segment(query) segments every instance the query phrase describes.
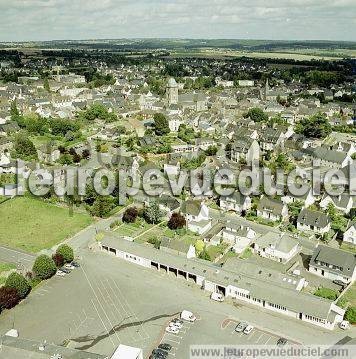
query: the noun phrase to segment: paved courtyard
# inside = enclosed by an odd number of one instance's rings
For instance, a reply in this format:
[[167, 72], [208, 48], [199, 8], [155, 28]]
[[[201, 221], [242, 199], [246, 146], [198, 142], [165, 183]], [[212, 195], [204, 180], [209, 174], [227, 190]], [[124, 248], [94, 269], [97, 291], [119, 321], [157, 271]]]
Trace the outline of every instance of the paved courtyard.
[[[168, 342], [174, 347], [170, 356], [179, 359], [189, 358], [189, 346], [193, 344], [274, 344], [281, 335], [293, 343], [335, 343], [346, 335], [353, 335], [337, 330], [332, 332], [254, 308], [230, 302], [220, 303], [212, 301], [207, 294], [199, 289], [195, 284], [131, 264], [103, 253], [94, 253], [84, 249], [81, 254], [81, 268], [74, 270], [65, 277], [54, 277], [39, 287], [25, 300], [13, 310], [1, 314], [0, 329], [1, 335], [14, 326], [18, 330], [21, 337], [65, 345], [101, 354], [110, 355], [120, 343], [143, 348], [146, 358], [160, 342]], [[195, 313], [199, 319], [194, 323], [186, 323], [178, 335], [166, 334], [164, 330], [168, 322], [184, 309], [188, 309]], [[234, 328], [237, 322], [243, 320], [255, 326], [254, 331], [248, 336], [235, 333]]]

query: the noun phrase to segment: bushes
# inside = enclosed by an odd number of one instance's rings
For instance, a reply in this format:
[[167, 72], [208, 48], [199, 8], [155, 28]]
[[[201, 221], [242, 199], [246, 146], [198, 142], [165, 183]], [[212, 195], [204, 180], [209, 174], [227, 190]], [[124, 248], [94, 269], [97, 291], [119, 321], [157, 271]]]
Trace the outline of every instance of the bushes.
[[179, 213], [173, 213], [170, 218], [167, 225], [169, 229], [174, 230], [180, 229], [185, 227], [186, 223], [184, 216]]
[[356, 323], [356, 307], [349, 307], [346, 312], [345, 315], [345, 319], [349, 321], [352, 324]]
[[28, 281], [21, 274], [14, 272], [8, 276], [8, 277], [5, 283], [5, 287], [7, 287], [12, 288], [17, 290], [18, 294], [21, 299], [25, 298], [28, 294], [30, 292], [31, 288]]
[[33, 266], [33, 271], [36, 276], [42, 280], [47, 279], [51, 277], [55, 274], [57, 270], [55, 262], [51, 258], [46, 255], [41, 255], [37, 257]]
[[59, 246], [56, 252], [56, 254], [58, 254], [62, 256], [65, 263], [68, 263], [73, 261], [74, 259], [74, 254], [73, 249], [69, 246], [65, 244], [63, 244]]
[[4, 286], [0, 288], [0, 306], [1, 310], [6, 309], [10, 309], [16, 306], [19, 302], [21, 298], [20, 297], [16, 289], [5, 286]]
[[327, 288], [326, 288], [320, 287], [322, 288], [318, 288], [314, 294], [314, 295], [327, 299], [331, 300], [335, 300], [338, 296], [338, 293], [334, 290]]
[[56, 253], [52, 255], [52, 258], [54, 262], [55, 263], [57, 268], [62, 267], [64, 264], [64, 259], [62, 255], [58, 253]]
[[123, 222], [128, 223], [134, 223], [136, 220], [138, 215], [138, 211], [136, 207], [129, 207], [131, 208], [127, 208], [124, 213], [122, 219]]

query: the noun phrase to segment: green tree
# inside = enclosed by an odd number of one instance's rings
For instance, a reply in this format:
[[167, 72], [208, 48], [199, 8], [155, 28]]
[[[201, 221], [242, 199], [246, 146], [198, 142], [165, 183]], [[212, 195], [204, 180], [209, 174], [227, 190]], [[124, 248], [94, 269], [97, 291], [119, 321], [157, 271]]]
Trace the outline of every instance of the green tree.
[[170, 132], [169, 125], [168, 121], [165, 115], [161, 113], [157, 113], [155, 114], [154, 115], [154, 128], [156, 135], [160, 136], [168, 134]]
[[264, 121], [265, 123], [268, 119], [268, 116], [262, 109], [258, 108], [251, 108], [246, 115], [246, 117], [248, 117], [255, 122], [260, 122]]
[[355, 324], [356, 322], [356, 307], [349, 307], [346, 312], [345, 315], [345, 319], [349, 321], [351, 324]]
[[162, 214], [157, 203], [155, 202], [145, 207], [143, 212], [143, 216], [147, 223], [155, 224], [159, 223], [161, 218]]
[[25, 277], [20, 274], [16, 272], [12, 272], [8, 277], [5, 283], [5, 286], [8, 287], [16, 289], [21, 299], [25, 298], [27, 296], [31, 289], [29, 282], [27, 281]]
[[91, 208], [90, 209], [90, 213], [94, 216], [100, 217], [102, 218], [108, 215], [113, 208], [114, 206], [114, 202], [112, 197], [108, 196], [98, 196], [95, 200]]
[[218, 148], [216, 146], [210, 145], [205, 152], [206, 156], [215, 156], [218, 150]]
[[20, 132], [14, 136], [14, 149], [15, 153], [14, 155], [19, 158], [26, 160], [36, 159], [37, 157], [37, 152], [35, 147], [33, 143], [29, 138], [24, 132]]
[[65, 263], [68, 263], [73, 261], [74, 259], [74, 252], [72, 248], [68, 245], [66, 244], [62, 244], [57, 248], [56, 253], [62, 256]]
[[43, 280], [47, 279], [51, 277], [55, 274], [57, 269], [56, 266], [55, 261], [54, 263], [53, 259], [48, 256], [43, 254], [43, 255], [38, 256], [35, 261], [32, 269], [35, 275], [39, 278]]
[[332, 128], [325, 115], [320, 113], [302, 120], [297, 124], [296, 128], [296, 132], [302, 134], [307, 137], [312, 138], [319, 138], [323, 139], [328, 136], [332, 132]]

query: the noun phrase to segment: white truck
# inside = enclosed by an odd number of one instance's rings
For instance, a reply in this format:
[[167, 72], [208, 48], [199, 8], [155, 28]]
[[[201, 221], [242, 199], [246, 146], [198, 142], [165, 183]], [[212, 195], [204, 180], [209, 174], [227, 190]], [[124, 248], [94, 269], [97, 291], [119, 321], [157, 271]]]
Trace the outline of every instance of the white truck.
[[181, 313], [181, 319], [191, 322], [194, 322], [196, 320], [196, 316], [191, 312], [186, 310], [183, 310]]

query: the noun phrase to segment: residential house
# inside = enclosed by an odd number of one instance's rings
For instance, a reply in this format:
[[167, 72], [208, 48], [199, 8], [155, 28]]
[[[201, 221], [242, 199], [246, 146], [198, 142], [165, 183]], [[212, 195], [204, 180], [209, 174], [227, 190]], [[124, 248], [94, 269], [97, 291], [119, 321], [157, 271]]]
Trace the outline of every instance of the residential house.
[[350, 222], [346, 230], [343, 235], [343, 240], [345, 243], [349, 243], [355, 245], [356, 245], [356, 220]]
[[307, 209], [302, 209], [298, 217], [297, 222], [297, 229], [301, 231], [312, 231], [321, 235], [326, 233], [330, 231], [331, 227], [331, 221], [329, 217], [325, 214], [321, 212]]
[[230, 155], [231, 160], [235, 162], [244, 162], [250, 165], [254, 164], [254, 163], [258, 162], [260, 154], [260, 148], [258, 143], [256, 140], [246, 137], [245, 138], [239, 139], [233, 142], [231, 146], [231, 150]]
[[344, 214], [348, 214], [353, 206], [353, 201], [352, 197], [348, 194], [347, 193], [343, 193], [339, 195], [333, 196], [326, 193], [325, 193], [320, 203], [320, 207], [324, 210], [326, 210], [330, 204], [334, 205], [336, 209], [344, 213]]
[[286, 193], [281, 199], [284, 203], [288, 205], [289, 204], [298, 202], [302, 202], [304, 208], [307, 208], [314, 204], [316, 200], [315, 196], [313, 195], [313, 191], [310, 187], [309, 191], [308, 189], [304, 194], [300, 195], [296, 195], [289, 192]]
[[356, 254], [348, 252], [342, 250], [319, 244], [315, 249], [311, 258], [309, 265], [309, 272], [318, 275], [318, 276], [327, 278], [331, 280], [338, 280], [343, 282], [347, 284], [355, 281], [356, 275]]
[[212, 227], [211, 219], [209, 216], [209, 209], [205, 203], [199, 200], [188, 200], [183, 202], [181, 206], [181, 212], [185, 217], [187, 224], [187, 228], [193, 232], [200, 234], [200, 235], [208, 231]]
[[60, 158], [60, 151], [55, 147], [52, 144], [48, 143], [50, 144], [45, 144], [40, 147], [37, 151], [39, 161], [47, 163], [52, 163], [56, 161]]
[[244, 211], [248, 211], [251, 207], [251, 198], [248, 196], [243, 195], [243, 194], [236, 190], [232, 195], [228, 196], [221, 196], [220, 199], [220, 207], [222, 210], [229, 211], [235, 211], [235, 212], [240, 214]]
[[288, 208], [286, 204], [281, 201], [277, 199], [272, 199], [265, 196], [262, 196], [257, 207], [257, 216], [271, 221], [283, 221], [287, 219], [288, 215]]
[[295, 238], [290, 235], [283, 233], [269, 232], [256, 239], [253, 245], [254, 251], [262, 257], [269, 258], [269, 259], [283, 263], [287, 263], [298, 253], [300, 248], [299, 243]]

